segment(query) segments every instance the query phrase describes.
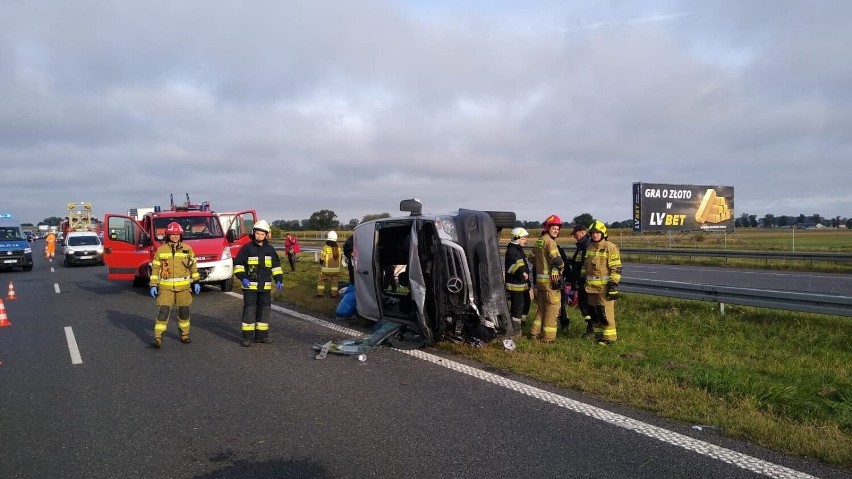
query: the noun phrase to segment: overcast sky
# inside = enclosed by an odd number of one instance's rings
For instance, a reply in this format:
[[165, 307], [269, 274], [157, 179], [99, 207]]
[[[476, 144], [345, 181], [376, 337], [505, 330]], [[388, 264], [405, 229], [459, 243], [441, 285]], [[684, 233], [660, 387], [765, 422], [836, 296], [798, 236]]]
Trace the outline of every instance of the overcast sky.
[[256, 208], [263, 219], [304, 219], [320, 209], [332, 209], [343, 223], [374, 213], [398, 213], [399, 200], [416, 196], [433, 213], [463, 208], [516, 211], [519, 219], [540, 221], [553, 212], [567, 220], [586, 212], [606, 222], [630, 220], [633, 182], [734, 186], [735, 214], [852, 216], [852, 2], [844, 0], [629, 1], [575, 0], [440, 1], [318, 0], [42, 1], [0, 0], [0, 210], [32, 224], [51, 216], [64, 216], [67, 201], [91, 201], [97, 215], [168, 203], [170, 192], [182, 200], [187, 192], [194, 202], [209, 200], [218, 212]]

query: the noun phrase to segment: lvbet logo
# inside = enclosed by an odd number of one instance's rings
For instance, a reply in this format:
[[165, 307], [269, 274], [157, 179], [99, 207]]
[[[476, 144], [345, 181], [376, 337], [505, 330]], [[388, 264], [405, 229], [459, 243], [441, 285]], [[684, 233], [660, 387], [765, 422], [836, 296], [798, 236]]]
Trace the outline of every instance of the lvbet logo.
[[686, 214], [678, 214], [674, 215], [665, 213], [658, 213], [652, 212], [650, 219], [650, 225], [655, 226], [680, 226], [684, 225]]

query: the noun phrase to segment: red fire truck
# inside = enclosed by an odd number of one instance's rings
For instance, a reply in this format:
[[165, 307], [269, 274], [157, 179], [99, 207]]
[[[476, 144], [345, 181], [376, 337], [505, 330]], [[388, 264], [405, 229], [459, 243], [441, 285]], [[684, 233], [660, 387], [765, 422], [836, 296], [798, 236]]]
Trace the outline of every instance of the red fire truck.
[[172, 222], [177, 222], [184, 230], [183, 241], [192, 247], [195, 253], [202, 284], [217, 284], [224, 292], [232, 289], [233, 268], [232, 257], [241, 246], [251, 241], [251, 229], [257, 220], [256, 210], [250, 210], [227, 214], [227, 224], [222, 224], [219, 214], [211, 210], [208, 201], [192, 205], [187, 194], [185, 204], [176, 205], [172, 197], [170, 209], [162, 212], [158, 206], [146, 213], [138, 220], [128, 215], [106, 214], [104, 218], [104, 259], [108, 268], [108, 280], [132, 280], [134, 287], [147, 285], [151, 270], [151, 262], [154, 253], [166, 240], [164, 233], [166, 226]]

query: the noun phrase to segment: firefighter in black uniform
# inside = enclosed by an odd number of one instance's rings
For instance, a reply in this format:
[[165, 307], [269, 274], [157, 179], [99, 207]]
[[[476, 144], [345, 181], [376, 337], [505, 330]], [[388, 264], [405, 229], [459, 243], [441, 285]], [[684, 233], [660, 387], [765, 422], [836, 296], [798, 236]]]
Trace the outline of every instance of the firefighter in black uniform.
[[269, 336], [269, 318], [271, 314], [271, 299], [272, 284], [274, 280], [276, 292], [283, 288], [283, 272], [278, 254], [267, 239], [271, 231], [267, 221], [261, 220], [253, 226], [253, 241], [241, 247], [237, 255], [234, 259], [234, 274], [240, 280], [243, 289], [242, 332], [241, 346], [248, 347], [253, 343], [271, 343]]
[[570, 261], [571, 267], [571, 277], [570, 279], [572, 287], [574, 304], [577, 305], [583, 318], [586, 323], [586, 330], [581, 337], [591, 339], [595, 338], [591, 316], [589, 311], [588, 296], [585, 289], [585, 272], [583, 268], [585, 261], [587, 250], [591, 242], [591, 238], [585, 225], [577, 224], [572, 231], [572, 235], [576, 242], [575, 251]]
[[510, 309], [513, 326], [513, 331], [521, 332], [521, 326], [527, 315], [531, 306], [530, 289], [530, 273], [525, 254], [523, 249], [529, 236], [528, 230], [520, 227], [512, 229], [510, 242], [507, 246], [505, 257], [505, 285], [510, 301]]

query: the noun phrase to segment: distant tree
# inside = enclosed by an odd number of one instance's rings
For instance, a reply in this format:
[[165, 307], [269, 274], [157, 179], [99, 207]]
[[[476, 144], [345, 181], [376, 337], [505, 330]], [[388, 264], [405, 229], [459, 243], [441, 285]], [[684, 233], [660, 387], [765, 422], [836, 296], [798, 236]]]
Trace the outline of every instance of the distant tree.
[[742, 213], [739, 219], [735, 221], [735, 226], [744, 227], [748, 227], [750, 226], [749, 215], [748, 213]]
[[820, 215], [818, 214], [813, 214], [811, 217], [813, 223], [817, 224], [821, 223], [822, 219]]
[[777, 225], [780, 227], [785, 227], [789, 225], [791, 220], [791, 218], [785, 215], [783, 215], [777, 219]]
[[541, 222], [539, 221], [524, 221], [522, 226], [526, 229], [530, 231], [537, 230], [541, 228]]
[[43, 219], [40, 223], [41, 224], [45, 224], [49, 226], [60, 226], [62, 221], [63, 221], [63, 218], [59, 217], [51, 217]]
[[761, 220], [762, 225], [767, 228], [771, 228], [776, 226], [776, 220], [774, 215], [770, 214], [766, 214]]
[[321, 210], [313, 213], [307, 221], [309, 230], [329, 230], [338, 229], [340, 225], [336, 214], [330, 210]]
[[346, 226], [346, 229], [351, 230], [353, 230], [358, 226], [359, 222], [357, 219], [353, 218], [352, 220], [351, 218]]
[[31, 223], [21, 223], [20, 227], [32, 227], [35, 226]]
[[798, 217], [797, 222], [800, 223], [804, 223], [806, 222], [806, 218], [804, 214], [800, 214]]
[[750, 227], [757, 227], [758, 225], [757, 219], [756, 215], [749, 215], [748, 218], [748, 223]]
[[376, 214], [370, 214], [366, 215], [362, 218], [361, 223], [362, 223], [378, 219], [386, 218], [390, 218], [391, 216], [389, 213], [385, 212], [384, 213]]
[[297, 231], [302, 229], [301, 225], [299, 220], [276, 220], [271, 223], [271, 226], [276, 227], [282, 231], [282, 232]]
[[571, 223], [575, 225], [582, 224], [588, 227], [594, 221], [594, 217], [589, 213], [583, 213], [573, 218], [573, 223]]
[[847, 228], [850, 229], [852, 229], [852, 218], [848, 218], [845, 223]]

